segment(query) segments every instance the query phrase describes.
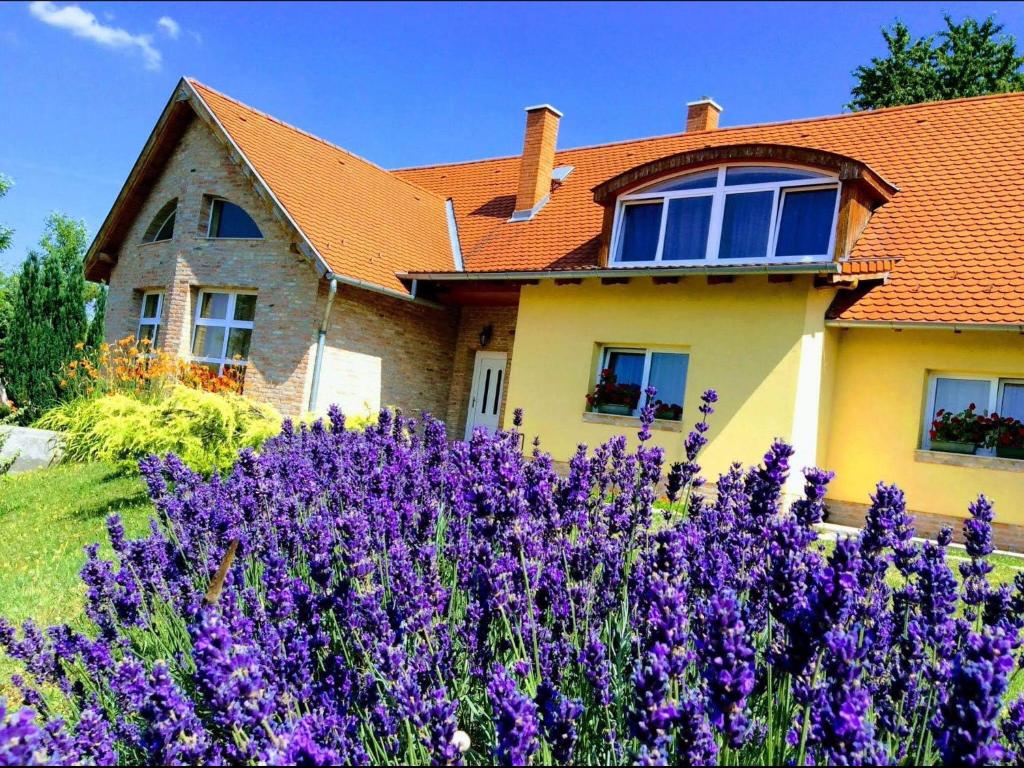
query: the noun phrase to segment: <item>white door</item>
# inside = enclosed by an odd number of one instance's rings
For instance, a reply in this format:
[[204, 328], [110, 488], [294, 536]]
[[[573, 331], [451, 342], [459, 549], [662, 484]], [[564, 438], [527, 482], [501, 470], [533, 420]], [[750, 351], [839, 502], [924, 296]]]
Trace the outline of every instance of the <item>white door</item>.
[[507, 356], [505, 352], [493, 352], [477, 351], [476, 356], [467, 419], [465, 436], [469, 440], [475, 427], [485, 427], [490, 433], [498, 430]]

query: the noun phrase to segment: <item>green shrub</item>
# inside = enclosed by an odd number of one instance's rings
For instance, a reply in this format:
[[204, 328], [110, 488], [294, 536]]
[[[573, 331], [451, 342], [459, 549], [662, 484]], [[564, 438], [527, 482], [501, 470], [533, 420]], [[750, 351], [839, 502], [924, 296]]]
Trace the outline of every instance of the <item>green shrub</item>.
[[65, 444], [65, 461], [111, 461], [126, 469], [134, 468], [139, 460], [150, 454], [163, 455], [172, 451], [192, 468], [206, 474], [231, 466], [241, 448], [258, 446], [280, 430], [281, 417], [273, 407], [231, 393], [211, 393], [178, 385], [173, 388], [167, 398], [157, 402], [147, 402], [129, 395], [113, 394], [95, 398], [80, 398], [51, 409], [37, 422], [37, 426], [63, 432]]

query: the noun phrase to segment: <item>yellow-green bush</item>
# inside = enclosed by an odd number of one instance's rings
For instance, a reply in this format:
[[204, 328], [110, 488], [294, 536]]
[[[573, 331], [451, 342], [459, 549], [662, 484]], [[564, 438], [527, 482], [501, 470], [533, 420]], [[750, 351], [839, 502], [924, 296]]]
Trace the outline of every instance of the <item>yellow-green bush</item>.
[[76, 399], [50, 410], [38, 421], [37, 426], [62, 432], [64, 437], [65, 459], [75, 461], [113, 461], [126, 468], [134, 467], [140, 459], [150, 454], [162, 455], [172, 451], [196, 471], [208, 473], [226, 468], [233, 463], [239, 450], [246, 447], [257, 447], [280, 430], [281, 418], [274, 408], [235, 394], [206, 392], [179, 385], [174, 387], [166, 398], [157, 402], [147, 402], [126, 394], [112, 394], [99, 397]]

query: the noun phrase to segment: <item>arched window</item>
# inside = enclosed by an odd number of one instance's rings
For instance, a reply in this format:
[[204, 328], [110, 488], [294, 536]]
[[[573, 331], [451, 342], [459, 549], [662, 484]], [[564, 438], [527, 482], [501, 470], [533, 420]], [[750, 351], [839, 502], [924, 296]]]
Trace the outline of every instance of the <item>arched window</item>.
[[177, 199], [175, 198], [164, 205], [151, 222], [144, 235], [143, 240], [144, 243], [163, 241], [172, 239], [173, 235], [176, 213]]
[[728, 165], [663, 180], [619, 198], [613, 237], [612, 263], [633, 265], [659, 263], [759, 262], [813, 261], [832, 258], [839, 193], [838, 177], [796, 167], [752, 165]]
[[226, 200], [214, 198], [211, 204], [208, 231], [208, 238], [259, 239], [263, 237], [260, 230], [250, 215], [239, 206]]

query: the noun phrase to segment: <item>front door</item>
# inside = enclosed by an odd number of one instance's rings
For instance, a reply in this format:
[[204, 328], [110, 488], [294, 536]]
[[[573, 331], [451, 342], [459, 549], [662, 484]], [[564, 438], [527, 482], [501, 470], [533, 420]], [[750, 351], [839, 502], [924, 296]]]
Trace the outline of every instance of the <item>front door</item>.
[[467, 419], [465, 437], [469, 439], [475, 427], [484, 427], [491, 433], [498, 429], [503, 390], [507, 357], [506, 353], [478, 351], [476, 355]]

